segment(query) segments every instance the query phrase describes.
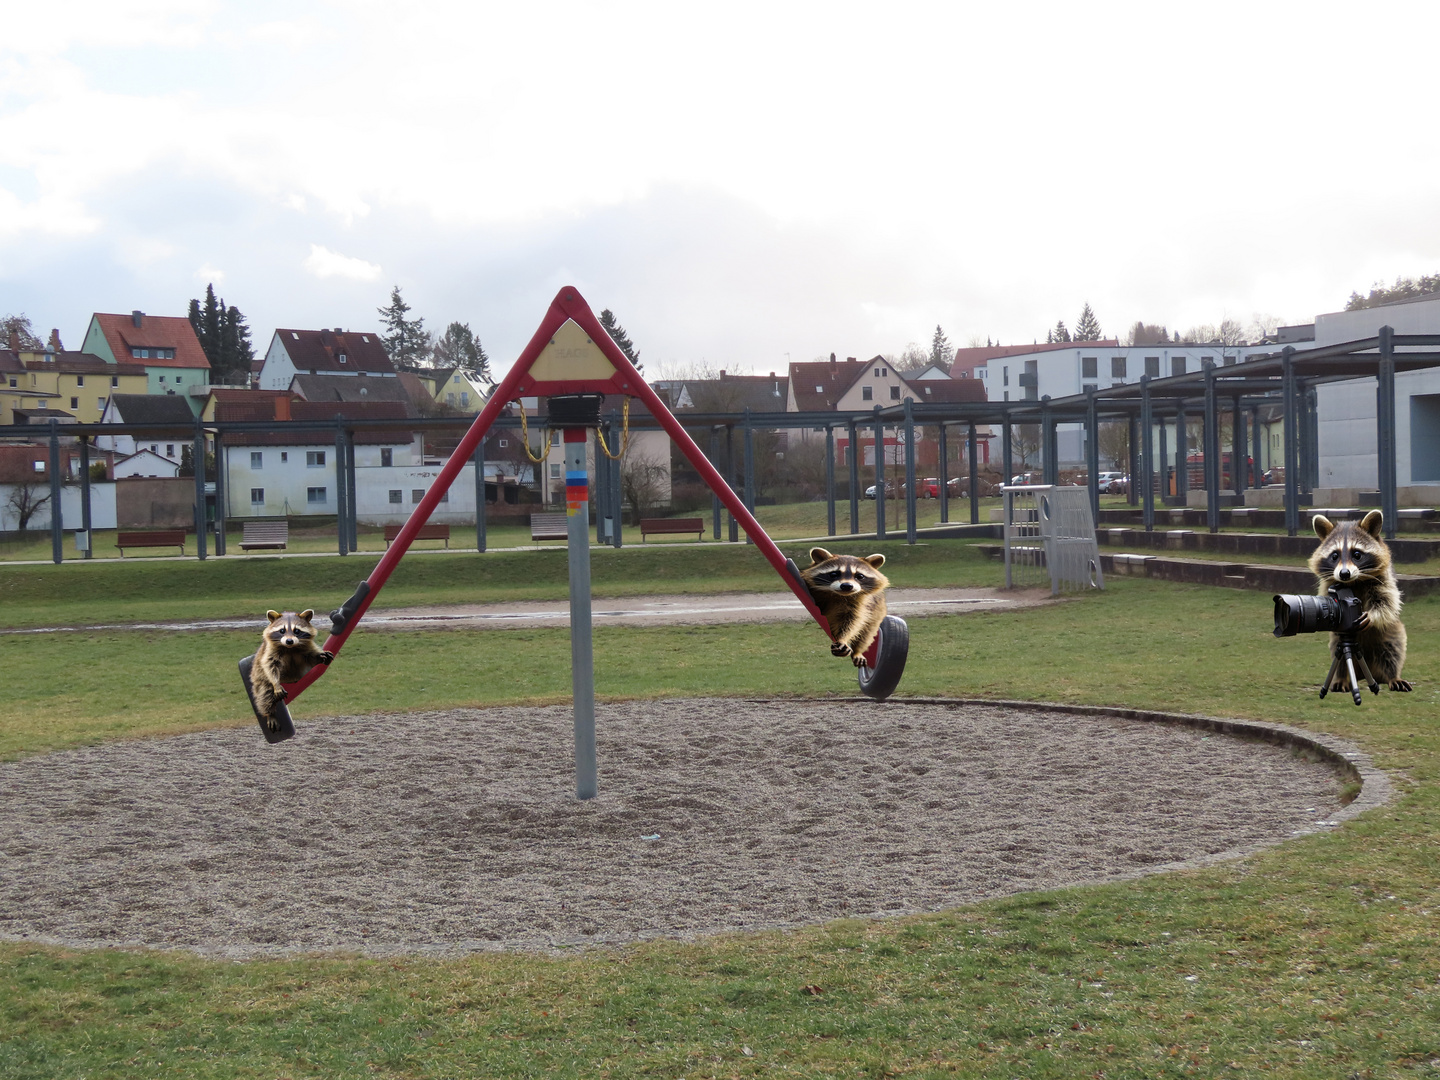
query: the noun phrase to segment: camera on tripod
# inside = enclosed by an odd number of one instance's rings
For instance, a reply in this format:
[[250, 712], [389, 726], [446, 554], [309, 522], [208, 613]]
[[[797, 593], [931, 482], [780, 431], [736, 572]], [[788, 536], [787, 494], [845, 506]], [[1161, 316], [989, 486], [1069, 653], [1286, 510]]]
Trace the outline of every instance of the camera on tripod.
[[1359, 600], [1349, 588], [1331, 587], [1326, 596], [1284, 594], [1274, 596], [1274, 637], [1289, 637], [1297, 634], [1327, 631], [1343, 634], [1353, 634], [1358, 632], [1362, 611]]
[[[1356, 705], [1361, 704], [1362, 697], [1356, 665], [1372, 693], [1379, 694], [1379, 685], [1356, 646], [1358, 636], [1364, 625], [1364, 614], [1359, 600], [1349, 588], [1331, 586], [1327, 596], [1291, 595], [1274, 595], [1274, 637], [1288, 637], [1303, 633], [1329, 631], [1338, 635], [1338, 640], [1332, 648], [1333, 662], [1318, 695], [1323, 699], [1331, 688], [1348, 689]], [[1343, 681], [1337, 681], [1337, 676], [1343, 676]]]

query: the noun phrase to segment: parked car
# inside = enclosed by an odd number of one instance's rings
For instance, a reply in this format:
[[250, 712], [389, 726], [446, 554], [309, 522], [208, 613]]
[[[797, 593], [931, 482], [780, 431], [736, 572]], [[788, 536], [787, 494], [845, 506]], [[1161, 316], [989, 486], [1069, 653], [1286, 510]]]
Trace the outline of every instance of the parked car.
[[[969, 476], [963, 476], [950, 479], [947, 483], [947, 492], [951, 498], [969, 498]], [[990, 496], [997, 493], [997, 486], [982, 478], [977, 478], [977, 486], [978, 494], [982, 497]]]
[[938, 498], [940, 485], [938, 477], [927, 477], [917, 481], [917, 498]]
[[1122, 494], [1128, 492], [1129, 480], [1127, 475], [1122, 472], [1114, 471], [1103, 471], [1099, 475], [1097, 484], [1099, 493]]
[[1042, 474], [1038, 472], [1026, 472], [1012, 476], [1009, 482], [1010, 485], [1031, 485], [1043, 483]]

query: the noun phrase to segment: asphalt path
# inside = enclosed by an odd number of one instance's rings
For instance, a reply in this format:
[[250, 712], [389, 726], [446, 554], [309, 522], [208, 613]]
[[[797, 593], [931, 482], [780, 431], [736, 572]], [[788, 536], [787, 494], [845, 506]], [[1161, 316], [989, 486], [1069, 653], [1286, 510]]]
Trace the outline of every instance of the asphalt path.
[[[791, 593], [731, 593], [706, 596], [656, 596], [592, 599], [592, 623], [599, 625], [684, 625], [802, 621], [810, 616]], [[361, 623], [369, 630], [504, 629], [569, 625], [569, 601], [537, 601], [496, 604], [461, 604], [371, 610]], [[1015, 609], [1049, 602], [1050, 596], [1041, 590], [1005, 591], [990, 589], [889, 589], [888, 612], [909, 619], [927, 616]], [[64, 625], [0, 630], [0, 634], [36, 634], [83, 631], [256, 629], [264, 625], [261, 617]]]

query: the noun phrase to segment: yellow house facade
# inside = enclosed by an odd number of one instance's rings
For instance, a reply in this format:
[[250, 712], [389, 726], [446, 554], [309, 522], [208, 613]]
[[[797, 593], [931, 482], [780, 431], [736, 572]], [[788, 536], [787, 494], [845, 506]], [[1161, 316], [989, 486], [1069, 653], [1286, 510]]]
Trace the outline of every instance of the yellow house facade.
[[92, 354], [63, 351], [59, 352], [22, 350], [12, 354], [14, 361], [0, 368], [0, 426], [14, 424], [16, 409], [51, 409], [67, 413], [81, 423], [98, 423], [111, 393], [146, 393], [147, 377], [144, 365], [109, 363]]

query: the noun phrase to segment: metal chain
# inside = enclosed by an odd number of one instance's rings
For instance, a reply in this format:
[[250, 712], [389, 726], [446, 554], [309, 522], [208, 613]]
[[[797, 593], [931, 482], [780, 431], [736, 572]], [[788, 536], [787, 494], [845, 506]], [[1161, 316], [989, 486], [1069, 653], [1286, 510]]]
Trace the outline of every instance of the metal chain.
[[622, 419], [622, 438], [619, 453], [612, 453], [606, 442], [602, 429], [597, 429], [596, 433], [602, 450], [609, 459], [616, 460], [623, 456], [628, 448], [629, 429], [628, 421], [631, 399], [627, 394], [624, 400]]
[[548, 427], [544, 430], [543, 447], [539, 456], [532, 453], [528, 436], [528, 424], [523, 402], [518, 402], [522, 428], [522, 442], [526, 455], [532, 463], [543, 464], [547, 459], [552, 447], [553, 433]]

